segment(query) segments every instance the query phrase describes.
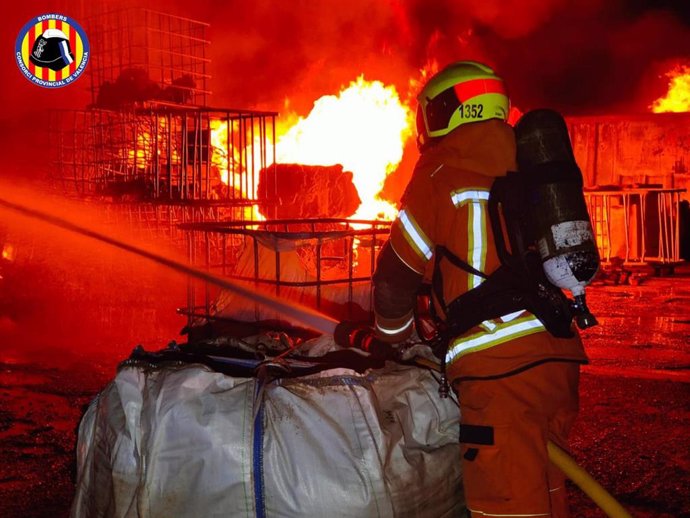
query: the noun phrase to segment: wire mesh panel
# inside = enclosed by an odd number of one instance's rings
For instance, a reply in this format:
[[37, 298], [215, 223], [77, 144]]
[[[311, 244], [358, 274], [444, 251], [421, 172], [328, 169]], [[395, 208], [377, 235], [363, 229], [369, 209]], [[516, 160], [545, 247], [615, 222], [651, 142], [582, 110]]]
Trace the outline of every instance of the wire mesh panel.
[[104, 211], [103, 219], [107, 224], [130, 229], [133, 236], [140, 239], [168, 243], [173, 245], [183, 253], [186, 249], [186, 234], [180, 229], [180, 225], [196, 222], [211, 222], [236, 219], [241, 219], [243, 214], [232, 208], [215, 205], [180, 203], [176, 204], [168, 203], [147, 203], [112, 203], [100, 204]]
[[255, 220], [270, 212], [270, 208], [277, 200], [277, 196], [263, 188], [258, 196], [260, 179], [275, 187], [277, 170], [273, 142], [275, 138], [275, 113], [182, 106], [150, 101], [132, 109], [122, 110], [93, 109], [78, 111], [54, 111], [50, 119], [51, 150], [50, 181], [61, 193], [105, 204], [107, 221], [126, 223], [139, 235], [171, 238], [180, 244], [185, 240], [177, 225], [193, 222]]
[[84, 196], [94, 191], [93, 178], [97, 177], [92, 128], [92, 115], [89, 111], [71, 110], [57, 110], [49, 112], [48, 144], [48, 153], [46, 167], [47, 173], [46, 178], [57, 191], [68, 194]]
[[[389, 221], [355, 221], [344, 219], [303, 219], [195, 224], [181, 226], [187, 233], [189, 259], [191, 263], [278, 297], [318, 309], [338, 318], [366, 317], [372, 309], [371, 280], [380, 248], [388, 237], [390, 226]], [[210, 320], [255, 321], [280, 320], [282, 316], [244, 299], [231, 292], [217, 289], [212, 286], [191, 283], [186, 310], [191, 327]]]
[[[275, 153], [272, 143], [275, 138], [275, 113], [188, 107], [159, 103], [147, 103], [138, 109], [120, 111], [97, 109], [73, 112], [55, 112], [52, 118], [56, 143], [52, 176], [54, 181], [64, 189], [80, 195], [99, 196], [120, 201], [203, 201], [251, 205], [256, 203], [260, 174], [275, 176]], [[270, 201], [271, 196], [263, 193], [262, 202]]]
[[204, 105], [208, 103], [210, 77], [207, 71], [209, 46], [207, 34], [208, 24], [198, 21], [142, 8], [132, 7], [99, 13], [88, 19], [86, 24], [94, 54], [90, 67], [92, 102], [98, 107], [110, 108], [137, 101], [156, 99], [183, 104]]

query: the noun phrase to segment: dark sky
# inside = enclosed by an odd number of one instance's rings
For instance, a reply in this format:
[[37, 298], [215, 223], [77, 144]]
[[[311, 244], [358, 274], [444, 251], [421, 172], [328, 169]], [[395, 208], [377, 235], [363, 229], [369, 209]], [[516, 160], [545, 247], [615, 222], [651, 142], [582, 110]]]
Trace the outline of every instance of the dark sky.
[[[409, 82], [430, 59], [442, 65], [460, 59], [481, 59], [493, 65], [506, 79], [516, 105], [530, 108], [545, 104], [570, 113], [620, 111], [644, 111], [657, 94], [665, 93], [665, 83], [658, 78], [675, 60], [690, 63], [690, 20], [687, 1], [559, 0], [400, 0], [300, 1], [282, 2], [259, 0], [236, 11], [230, 2], [214, 16], [213, 1], [206, 5], [207, 18], [228, 21], [212, 24], [216, 79], [226, 74], [227, 82], [215, 81], [214, 89], [222, 99], [274, 104], [287, 95], [297, 102], [301, 92], [309, 103], [320, 95], [333, 92], [363, 71], [366, 77], [396, 84], [403, 94]], [[239, 71], [242, 81], [232, 79]]]
[[[210, 22], [213, 105], [283, 110], [286, 98], [297, 112], [306, 113], [316, 98], [336, 91], [359, 75], [397, 85], [402, 95], [415, 94], [409, 87], [410, 79], [418, 79], [420, 69], [433, 59], [441, 65], [460, 59], [481, 59], [494, 66], [506, 79], [515, 104], [523, 109], [549, 105], [568, 114], [645, 111], [650, 102], [665, 92], [665, 80], [659, 77], [676, 62], [690, 63], [690, 17], [686, 1], [680, 0], [425, 0], [254, 0], [195, 0], [141, 0], [135, 4]], [[88, 102], [88, 77], [60, 90], [48, 90], [32, 85], [19, 75], [12, 52], [17, 33], [26, 21], [38, 14], [57, 10], [78, 20], [99, 8], [122, 6], [124, 2], [96, 2], [57, 0], [24, 0], [5, 7], [6, 29], [2, 35], [3, 80], [0, 87], [3, 109], [0, 118], [15, 120], [29, 117], [39, 125], [40, 113], [48, 107], [81, 108]]]

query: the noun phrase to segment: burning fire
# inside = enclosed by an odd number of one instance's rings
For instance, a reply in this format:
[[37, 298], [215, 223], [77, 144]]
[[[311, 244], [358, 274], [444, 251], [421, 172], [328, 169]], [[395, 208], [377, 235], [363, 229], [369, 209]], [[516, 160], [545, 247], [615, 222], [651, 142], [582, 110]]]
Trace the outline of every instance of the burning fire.
[[[438, 61], [433, 59], [427, 61], [425, 65], [420, 69], [418, 77], [412, 77], [409, 81], [409, 86], [408, 90], [411, 95], [415, 95], [422, 90], [424, 86], [435, 74], [439, 72], [440, 68]], [[415, 101], [412, 97], [410, 100]], [[414, 105], [414, 102], [409, 103]]]
[[[210, 126], [211, 162], [218, 173], [220, 181], [229, 189], [234, 190], [242, 199], [257, 198], [258, 182], [251, 184], [242, 178], [247, 174], [246, 165], [243, 165], [240, 154], [244, 151], [237, 146], [228, 146], [228, 132], [232, 130], [230, 124], [226, 121], [218, 119], [210, 119]], [[244, 220], [261, 221], [266, 219], [261, 213], [258, 205], [252, 205], [244, 208]], [[261, 164], [261, 158], [260, 154], [261, 148], [257, 135], [255, 145], [247, 145], [245, 150], [247, 154], [253, 154], [254, 164]]]
[[[378, 196], [383, 187], [387, 175], [395, 169], [402, 159], [405, 142], [411, 136], [413, 118], [410, 110], [400, 99], [395, 87], [383, 85], [380, 81], [367, 81], [361, 76], [336, 95], [328, 95], [318, 99], [309, 115], [305, 118], [288, 115], [275, 145], [277, 162], [324, 166], [338, 164], [353, 174], [353, 182], [362, 202], [353, 219], [377, 219], [393, 220], [397, 214], [397, 208]], [[228, 128], [224, 121], [212, 121], [210, 130], [213, 162], [223, 183], [232, 187], [241, 185], [241, 169], [238, 164], [238, 157], [227, 157]], [[248, 155], [259, 151], [260, 145], [247, 147]], [[257, 155], [254, 163], [261, 163]]]
[[150, 132], [146, 130], [141, 130], [136, 133], [136, 137], [132, 147], [127, 150], [128, 165], [136, 169], [144, 169], [150, 165], [151, 160], [153, 153], [154, 142]]
[[230, 163], [228, 155], [228, 125], [222, 120], [215, 119], [210, 121], [210, 131], [211, 145], [213, 150], [212, 157], [212, 162], [220, 172], [221, 180], [224, 184], [228, 185], [229, 181], [229, 167]]
[[[162, 118], [158, 120], [158, 127], [156, 131], [155, 124], [146, 118], [142, 118], [136, 121], [134, 139], [125, 143], [125, 149], [119, 151], [122, 157], [126, 154], [128, 167], [143, 170], [151, 167], [155, 156], [159, 157], [165, 157], [167, 148], [166, 129], [166, 119]], [[179, 156], [176, 149], [172, 148], [170, 158], [174, 164], [179, 162]]]
[[412, 114], [408, 107], [402, 103], [394, 86], [386, 86], [378, 81], [367, 81], [361, 76], [337, 95], [324, 96], [316, 101], [312, 110], [306, 118], [301, 118], [280, 137], [276, 144], [277, 161], [281, 163], [298, 163], [308, 165], [326, 165], [341, 164], [345, 170], [353, 172], [353, 182], [363, 203], [352, 217], [362, 219], [394, 219], [398, 210], [390, 203], [379, 198], [386, 176], [394, 170], [402, 159], [404, 145], [412, 133]]
[[[324, 96], [317, 100], [308, 116], [304, 118], [289, 115], [284, 118], [284, 131], [280, 131], [276, 143], [268, 142], [269, 147], [275, 145], [277, 162], [325, 166], [339, 164], [353, 175], [353, 183], [362, 202], [352, 218], [370, 220], [393, 220], [397, 214], [397, 207], [379, 197], [386, 178], [401, 162], [405, 145], [413, 133], [413, 114], [407, 103], [402, 101], [394, 86], [385, 86], [381, 81], [368, 81], [360, 76], [337, 94]], [[210, 119], [210, 134], [211, 161], [219, 182], [240, 194], [243, 198], [256, 199], [258, 185], [242, 180], [246, 170], [241, 155], [253, 157], [253, 164], [262, 164], [260, 142], [248, 143], [245, 149], [228, 145], [229, 122], [218, 119]], [[136, 168], [149, 167], [155, 151], [155, 139], [145, 127], [137, 132], [133, 148], [127, 150], [128, 164]], [[410, 80], [410, 92], [416, 90], [426, 78], [438, 69], [438, 63], [431, 62], [421, 72], [421, 80]], [[166, 132], [165, 120], [160, 119], [159, 146]], [[510, 123], [514, 123], [522, 113], [517, 109], [512, 107]], [[263, 219], [256, 207], [252, 207], [254, 219]], [[172, 161], [179, 162], [177, 151], [172, 149]]]
[[690, 111], [690, 66], [686, 65], [678, 65], [665, 74], [669, 79], [669, 87], [667, 95], [658, 99], [649, 107], [654, 113], [671, 112], [685, 112]]

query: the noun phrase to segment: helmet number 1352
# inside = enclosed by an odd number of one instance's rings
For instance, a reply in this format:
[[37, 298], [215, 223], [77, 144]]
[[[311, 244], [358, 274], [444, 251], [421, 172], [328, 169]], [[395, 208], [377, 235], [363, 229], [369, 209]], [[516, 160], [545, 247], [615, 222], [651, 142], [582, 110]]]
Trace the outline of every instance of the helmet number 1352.
[[461, 117], [466, 118], [482, 118], [483, 104], [461, 104], [458, 108]]

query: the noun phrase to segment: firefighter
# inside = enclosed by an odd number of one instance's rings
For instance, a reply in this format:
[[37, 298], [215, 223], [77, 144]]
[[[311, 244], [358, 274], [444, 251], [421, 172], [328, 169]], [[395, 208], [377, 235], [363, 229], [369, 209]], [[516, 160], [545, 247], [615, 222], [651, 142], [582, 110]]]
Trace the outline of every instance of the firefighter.
[[[516, 147], [513, 129], [507, 123], [509, 102], [504, 83], [486, 64], [464, 61], [450, 65], [431, 78], [418, 96], [417, 123], [418, 144], [421, 154], [402, 199], [399, 214], [378, 259], [374, 277], [375, 331], [379, 339], [392, 344], [404, 341], [412, 334], [417, 293], [425, 277], [442, 279], [435, 298], [435, 310], [443, 321], [446, 304], [484, 283], [485, 277], [468, 271], [489, 275], [500, 266], [487, 212], [489, 193], [494, 179], [516, 169]], [[568, 517], [564, 477], [548, 460], [547, 445], [549, 440], [564, 448], [578, 410], [579, 369], [587, 360], [579, 337], [573, 328], [573, 338], [553, 337], [535, 315], [523, 309], [488, 319], [449, 340], [444, 358], [448, 380], [458, 395], [461, 413], [460, 440], [465, 494], [470, 516], [548, 516], [558, 518]], [[468, 270], [441, 258], [443, 250], [472, 268]]]

